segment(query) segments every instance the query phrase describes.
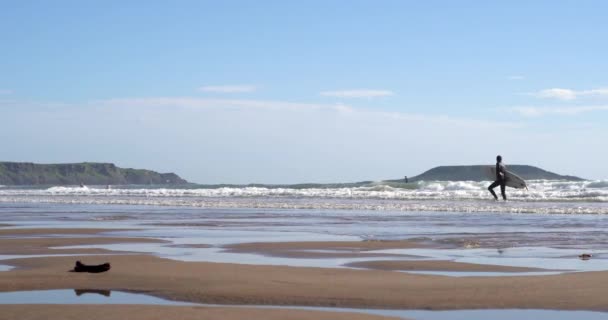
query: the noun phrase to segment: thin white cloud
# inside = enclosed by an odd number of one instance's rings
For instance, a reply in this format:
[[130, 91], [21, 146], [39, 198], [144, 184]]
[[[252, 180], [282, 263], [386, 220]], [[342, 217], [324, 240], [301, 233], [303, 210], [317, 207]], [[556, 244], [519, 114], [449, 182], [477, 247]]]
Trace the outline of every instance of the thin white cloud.
[[545, 107], [523, 106], [508, 108], [511, 112], [514, 112], [526, 117], [537, 117], [549, 115], [576, 115], [584, 113], [599, 111], [608, 111], [608, 105], [598, 105], [594, 106], [583, 106], [561, 107]]
[[[174, 110], [204, 110], [211, 109], [242, 110], [271, 110], [277, 113], [286, 114], [285, 112], [304, 111], [330, 111], [347, 119], [364, 119], [371, 123], [390, 123], [397, 122], [408, 127], [415, 125], [427, 125], [431, 127], [441, 127], [448, 126], [456, 128], [521, 128], [522, 124], [517, 122], [499, 121], [484, 119], [457, 117], [449, 115], [433, 115], [418, 113], [393, 112], [361, 107], [356, 108], [345, 104], [321, 104], [274, 100], [234, 99], [214, 99], [191, 97], [136, 97], [132, 98], [121, 98], [89, 101], [85, 105], [92, 109], [103, 110], [107, 108], [121, 109], [138, 108], [155, 108], [158, 112]], [[19, 103], [15, 101], [7, 102], [0, 101], [0, 106], [7, 105], [16, 105], [47, 109], [68, 109], [72, 108], [82, 110], [83, 104], [49, 103]], [[326, 117], [327, 113], [323, 114], [319, 113], [320, 117]]]
[[525, 79], [525, 77], [521, 75], [510, 75], [512, 76], [508, 76], [507, 79], [512, 80], [521, 80]]
[[320, 104], [265, 100], [231, 99], [214, 99], [183, 97], [149, 97], [147, 98], [133, 98], [113, 99], [90, 102], [93, 105], [131, 107], [171, 107], [194, 108], [252, 108], [263, 109], [288, 109], [292, 110], [301, 109], [329, 109], [342, 112], [351, 110], [351, 107], [343, 104]]
[[558, 88], [553, 88], [549, 89], [541, 90], [539, 92], [535, 93], [536, 96], [540, 98], [550, 98], [562, 100], [572, 100], [576, 99], [577, 95], [577, 94], [574, 90]]
[[579, 94], [582, 95], [593, 95], [604, 96], [608, 96], [608, 88], [600, 88], [598, 89], [594, 89], [581, 91]]
[[416, 114], [396, 112], [377, 111], [367, 110], [361, 110], [358, 112], [368, 118], [376, 116], [387, 119], [402, 121], [409, 125], [420, 124], [426, 124], [432, 127], [440, 127], [447, 126], [455, 128], [521, 128], [523, 124], [504, 121], [497, 121], [481, 119], [477, 119], [457, 117], [446, 115], [436, 115]]
[[13, 91], [8, 89], [0, 89], [0, 95], [8, 95], [13, 93]]
[[388, 90], [359, 89], [358, 89], [353, 90], [346, 90], [330, 91], [326, 91], [320, 92], [320, 95], [325, 96], [343, 98], [373, 98], [391, 96], [395, 94], [392, 91]]
[[197, 89], [200, 91], [206, 92], [221, 93], [249, 93], [257, 91], [257, 87], [253, 85], [212, 85], [210, 86], [203, 86]]
[[574, 100], [581, 97], [608, 97], [608, 88], [601, 88], [586, 90], [576, 90], [560, 88], [551, 88], [549, 89], [544, 89], [532, 94], [533, 95], [540, 98], [546, 98], [562, 100], [566, 101], [570, 100]]
[[450, 126], [467, 128], [471, 127], [480, 128], [519, 128], [522, 124], [503, 121], [497, 121], [481, 119], [473, 119], [457, 117], [446, 115], [430, 115], [410, 113], [380, 111], [369, 108], [356, 108], [342, 104], [321, 104], [305, 103], [270, 100], [226, 99], [212, 99], [185, 97], [148, 97], [146, 98], [134, 98], [114, 99], [91, 102], [92, 106], [127, 108], [132, 107], [176, 108], [197, 109], [224, 108], [229, 109], [261, 109], [282, 111], [311, 110], [330, 110], [346, 117], [358, 117], [368, 119], [376, 119], [380, 121], [396, 121], [403, 122], [407, 125], [425, 123], [431, 126]]

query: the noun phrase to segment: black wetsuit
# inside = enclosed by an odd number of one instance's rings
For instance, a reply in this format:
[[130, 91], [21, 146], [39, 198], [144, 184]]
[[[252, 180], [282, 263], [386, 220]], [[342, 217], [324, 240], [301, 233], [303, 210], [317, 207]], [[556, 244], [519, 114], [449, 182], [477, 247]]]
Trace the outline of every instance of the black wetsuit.
[[505, 178], [506, 174], [506, 170], [504, 164], [503, 166], [502, 162], [497, 162], [496, 165], [496, 181], [493, 182], [488, 188], [488, 189], [497, 201], [499, 199], [493, 189], [498, 186], [500, 185], [501, 189], [501, 193], [504, 200], [506, 201], [507, 199], [505, 191], [506, 184], [506, 180]]

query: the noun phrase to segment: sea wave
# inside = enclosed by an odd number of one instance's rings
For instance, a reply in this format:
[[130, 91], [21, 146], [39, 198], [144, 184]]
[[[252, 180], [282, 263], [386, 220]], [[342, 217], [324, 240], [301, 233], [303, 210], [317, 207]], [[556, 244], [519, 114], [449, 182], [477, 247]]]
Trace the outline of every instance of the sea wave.
[[[118, 188], [84, 187], [71, 187], [57, 186], [46, 189], [15, 189], [5, 188], [0, 191], [0, 196], [103, 196], [110, 197], [123, 196], [156, 198], [161, 197], [240, 198], [264, 197], [323, 198], [374, 199], [429, 200], [481, 200], [488, 199], [487, 182], [461, 181], [420, 181], [415, 184], [415, 188], [400, 188], [377, 183], [369, 186], [336, 188], [305, 188], [301, 189], [280, 187], [232, 187], [179, 189], [165, 188]], [[528, 183], [528, 190], [507, 188], [507, 192], [510, 199], [521, 201], [593, 201], [604, 202], [608, 201], [608, 181], [559, 181], [535, 180]]]
[[300, 198], [252, 197], [248, 198], [228, 197], [211, 198], [193, 197], [109, 197], [89, 196], [85, 197], [75, 196], [1, 196], [0, 202], [23, 203], [48, 203], [71, 204], [110, 205], [136, 205], [205, 208], [236, 208], [259, 209], [291, 209], [379, 211], [424, 212], [508, 213], [555, 214], [608, 214], [608, 207], [605, 203], [591, 202], [528, 202], [522, 201], [496, 202], [488, 200], [422, 200], [368, 199], [320, 198]]
[[377, 210], [420, 211], [499, 212], [566, 213], [608, 213], [608, 180], [590, 181], [559, 181], [537, 180], [528, 182], [528, 190], [509, 188], [507, 192], [510, 201], [508, 206], [487, 203], [491, 198], [487, 190], [488, 182], [462, 181], [421, 181], [403, 188], [395, 185], [378, 183], [357, 187], [325, 188], [247, 187], [192, 188], [188, 189], [127, 187], [122, 188], [88, 187], [72, 187], [58, 186], [45, 189], [0, 188], [0, 202], [39, 202], [148, 205], [169, 206], [248, 208], [287, 208]]

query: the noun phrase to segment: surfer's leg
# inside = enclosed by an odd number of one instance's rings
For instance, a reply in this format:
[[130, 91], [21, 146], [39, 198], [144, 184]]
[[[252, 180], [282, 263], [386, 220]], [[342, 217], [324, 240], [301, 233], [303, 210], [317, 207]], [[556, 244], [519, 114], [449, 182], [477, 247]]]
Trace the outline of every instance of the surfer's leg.
[[506, 183], [503, 179], [503, 181], [501, 181], [500, 185], [501, 189], [501, 193], [504, 200], [506, 201], [507, 199], [505, 190], [506, 188]]
[[488, 189], [495, 199], [498, 200], [498, 198], [496, 194], [493, 189], [499, 185], [499, 182], [497, 181], [493, 182], [488, 188]]

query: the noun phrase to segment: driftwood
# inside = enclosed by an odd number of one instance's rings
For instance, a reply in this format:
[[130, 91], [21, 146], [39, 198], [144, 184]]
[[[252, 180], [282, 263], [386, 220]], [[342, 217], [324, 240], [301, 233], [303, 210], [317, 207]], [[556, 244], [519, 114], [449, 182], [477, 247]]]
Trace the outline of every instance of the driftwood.
[[110, 263], [105, 263], [97, 265], [86, 265], [80, 262], [81, 261], [76, 261], [75, 268], [71, 271], [74, 272], [79, 272], [98, 273], [105, 272], [111, 269]]
[[111, 296], [111, 290], [93, 289], [74, 289], [76, 295], [79, 296], [83, 295], [84, 294], [97, 294], [109, 297]]

